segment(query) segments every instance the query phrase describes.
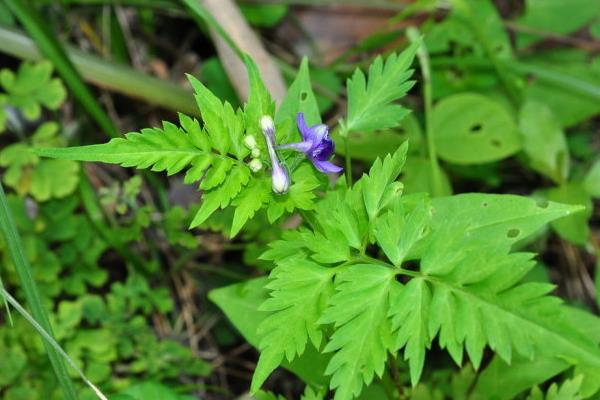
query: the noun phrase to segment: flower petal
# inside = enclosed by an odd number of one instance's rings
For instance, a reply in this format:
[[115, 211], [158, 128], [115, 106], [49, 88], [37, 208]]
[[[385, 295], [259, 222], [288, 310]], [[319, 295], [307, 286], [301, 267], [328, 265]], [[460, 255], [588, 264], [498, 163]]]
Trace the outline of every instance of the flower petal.
[[297, 115], [297, 122], [298, 128], [301, 134], [304, 141], [314, 142], [313, 141], [313, 135], [310, 129], [307, 125], [305, 121], [304, 115], [301, 111]]
[[305, 153], [309, 151], [313, 145], [311, 142], [307, 141], [303, 141], [303, 142], [292, 143], [276, 146], [277, 149], [289, 149], [294, 150]]
[[320, 171], [324, 173], [337, 173], [342, 172], [343, 168], [331, 163], [332, 162], [326, 161], [312, 160], [315, 167]]
[[326, 125], [322, 124], [318, 124], [313, 126], [310, 128], [311, 135], [313, 138], [313, 143], [318, 144], [320, 144], [323, 140], [328, 139], [328, 128]]

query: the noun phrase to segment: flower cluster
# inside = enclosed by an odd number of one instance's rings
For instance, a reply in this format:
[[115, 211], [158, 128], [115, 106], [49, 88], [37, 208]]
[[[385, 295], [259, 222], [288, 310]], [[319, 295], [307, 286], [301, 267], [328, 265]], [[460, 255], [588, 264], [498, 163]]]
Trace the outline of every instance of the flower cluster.
[[275, 128], [273, 120], [270, 116], [262, 116], [260, 123], [266, 141], [272, 168], [272, 187], [274, 192], [280, 194], [287, 192], [290, 185], [290, 178], [285, 168], [279, 160], [275, 150], [294, 150], [304, 153], [307, 159], [311, 161], [317, 170], [326, 173], [338, 173], [342, 171], [342, 168], [333, 164], [329, 161], [335, 150], [335, 145], [329, 136], [329, 132], [327, 126], [323, 124], [318, 124], [308, 128], [303, 113], [298, 113], [297, 118], [297, 124], [302, 138], [301, 142], [292, 143], [276, 146], [275, 141]]

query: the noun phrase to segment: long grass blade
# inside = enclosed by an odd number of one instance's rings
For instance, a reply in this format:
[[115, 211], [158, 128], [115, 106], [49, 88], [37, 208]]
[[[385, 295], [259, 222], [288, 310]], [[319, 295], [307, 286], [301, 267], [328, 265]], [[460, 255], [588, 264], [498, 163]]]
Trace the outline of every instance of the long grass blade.
[[11, 304], [38, 332], [47, 344], [51, 346], [57, 353], [61, 355], [66, 362], [78, 373], [83, 381], [89, 386], [99, 399], [104, 400], [108, 400], [106, 396], [91, 382], [69, 356], [43, 327], [20, 305], [18, 301], [11, 296], [3, 287], [0, 287], [0, 294], [4, 300]]
[[[124, 65], [114, 63], [65, 45], [68, 56], [86, 81], [105, 89], [148, 102], [176, 112], [182, 112], [188, 115], [199, 117], [199, 111], [191, 92], [171, 82], [159, 79], [135, 70]], [[22, 59], [33, 60], [40, 60], [42, 56], [33, 41], [22, 33], [11, 28], [0, 25], [0, 51]]]
[[52, 62], [60, 75], [75, 97], [84, 108], [105, 133], [112, 137], [117, 137], [118, 133], [116, 127], [92, 94], [69, 59], [66, 53], [52, 32], [50, 32], [44, 24], [42, 19], [32, 2], [25, 0], [4, 0], [9, 8], [25, 28], [37, 45], [42, 53]]
[[[30, 266], [25, 254], [14, 222], [6, 198], [2, 185], [0, 183], [0, 231], [3, 235], [11, 258], [20, 281], [27, 303], [31, 310], [33, 317], [48, 334], [52, 336], [52, 329], [46, 311], [43, 306], [36, 284], [32, 276]], [[70, 377], [67, 373], [63, 360], [52, 346], [44, 342], [49, 358], [59, 383], [63, 390], [66, 400], [73, 400], [77, 399], [74, 387]]]

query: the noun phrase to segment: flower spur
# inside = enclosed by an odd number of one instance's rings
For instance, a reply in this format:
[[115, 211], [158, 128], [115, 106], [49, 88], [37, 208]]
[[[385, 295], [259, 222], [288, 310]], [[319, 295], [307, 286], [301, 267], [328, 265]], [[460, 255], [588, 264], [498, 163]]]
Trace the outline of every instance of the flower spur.
[[328, 127], [323, 124], [318, 124], [308, 128], [303, 113], [298, 113], [297, 118], [297, 124], [303, 140], [301, 142], [293, 143], [277, 146], [278, 149], [288, 149], [303, 152], [318, 170], [324, 173], [338, 173], [344, 169], [334, 164], [329, 161], [335, 150], [335, 144], [329, 137]]

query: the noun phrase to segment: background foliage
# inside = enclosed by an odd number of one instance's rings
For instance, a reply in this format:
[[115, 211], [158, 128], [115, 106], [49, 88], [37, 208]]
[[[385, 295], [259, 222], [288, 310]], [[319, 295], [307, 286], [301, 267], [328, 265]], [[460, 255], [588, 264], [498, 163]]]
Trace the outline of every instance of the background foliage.
[[[238, 2], [244, 17], [261, 36], [290, 84], [284, 100], [276, 105], [259, 72], [260, 60], [245, 59], [251, 96], [240, 100], [225, 71], [229, 61], [212, 46], [214, 22], [171, 0], [28, 2], [0, 2], [0, 51], [0, 116], [0, 168], [10, 210], [56, 339], [87, 377], [112, 399], [348, 398], [380, 399], [570, 399], [599, 397], [600, 365], [598, 203], [600, 184], [598, 113], [600, 109], [600, 7], [596, 1], [527, 0], [522, 2], [482, 1], [349, 2], [342, 5]], [[0, 397], [12, 400], [64, 398], [41, 339], [27, 321], [8, 309], [0, 318]], [[302, 110], [310, 125], [326, 122], [336, 143], [336, 164], [347, 166], [338, 181], [318, 172], [299, 153], [279, 151], [293, 184], [284, 196], [271, 191], [271, 163], [259, 122], [262, 115], [274, 116], [278, 144], [300, 141], [294, 118]], [[0, 237], [0, 285], [22, 302], [28, 298], [5, 238]], [[77, 397], [97, 398], [71, 369]], [[21, 62], [39, 56], [21, 39], [30, 36], [47, 59]], [[256, 137], [257, 154], [243, 144], [248, 135]], [[263, 168], [252, 172], [249, 160], [260, 159]], [[347, 12], [356, 24], [335, 22]], [[375, 22], [365, 28], [360, 22], [368, 13]]]

